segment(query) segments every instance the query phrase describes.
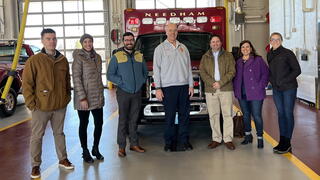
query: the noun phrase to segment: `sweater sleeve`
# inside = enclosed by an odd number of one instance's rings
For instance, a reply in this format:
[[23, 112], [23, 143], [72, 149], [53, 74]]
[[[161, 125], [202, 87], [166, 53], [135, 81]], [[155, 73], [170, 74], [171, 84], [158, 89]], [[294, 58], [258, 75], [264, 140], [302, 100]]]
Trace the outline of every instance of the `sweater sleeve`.
[[188, 63], [189, 67], [188, 65], [189, 75], [189, 88], [193, 88], [194, 84], [192, 70], [192, 68], [190, 56], [188, 49], [185, 47], [187, 54], [187, 59]]
[[25, 104], [31, 111], [36, 110], [35, 91], [35, 81], [36, 71], [33, 66], [32, 64], [32, 60], [30, 59], [26, 62], [25, 67], [23, 73], [23, 82], [22, 80], [23, 95], [25, 100]]
[[154, 52], [153, 63], [153, 71], [154, 75], [153, 76], [155, 84], [156, 89], [157, 88], [161, 88], [162, 84], [161, 86], [161, 64], [162, 58], [161, 51], [160, 47], [161, 45], [157, 47]]

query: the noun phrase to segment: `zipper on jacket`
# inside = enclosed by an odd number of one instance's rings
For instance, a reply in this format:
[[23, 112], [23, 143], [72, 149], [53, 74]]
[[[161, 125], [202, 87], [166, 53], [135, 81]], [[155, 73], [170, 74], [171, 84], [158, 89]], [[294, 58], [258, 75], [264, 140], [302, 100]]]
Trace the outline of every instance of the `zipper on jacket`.
[[136, 81], [135, 76], [134, 65], [134, 61], [133, 63], [134, 59], [134, 55], [132, 54], [128, 55], [131, 57], [131, 62], [133, 75], [134, 83], [134, 94], [136, 91]]

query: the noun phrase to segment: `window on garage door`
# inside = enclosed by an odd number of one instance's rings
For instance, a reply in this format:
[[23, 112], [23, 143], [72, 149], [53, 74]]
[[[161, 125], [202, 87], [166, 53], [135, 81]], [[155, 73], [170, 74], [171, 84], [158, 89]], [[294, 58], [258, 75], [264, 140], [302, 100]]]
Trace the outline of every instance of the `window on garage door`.
[[[80, 37], [85, 33], [91, 34], [94, 38], [94, 45], [95, 49], [101, 56], [103, 60], [103, 82], [106, 87], [106, 57], [110, 55], [110, 41], [108, 36], [109, 28], [108, 9], [107, 1], [103, 0], [30, 0], [29, 8], [25, 33], [25, 43], [37, 46], [41, 48], [42, 46], [40, 37], [40, 33], [43, 28], [51, 28], [55, 30], [58, 39], [57, 48], [60, 52], [66, 56], [70, 64], [70, 68], [73, 61], [72, 54], [73, 50], [77, 48], [81, 48], [81, 45], [79, 41]], [[23, 10], [23, 2], [19, 5]]]
[[135, 0], [136, 4], [135, 4], [137, 9], [158, 9], [177, 8], [192, 8], [211, 7], [215, 7], [216, 5], [216, 1], [214, 0]]

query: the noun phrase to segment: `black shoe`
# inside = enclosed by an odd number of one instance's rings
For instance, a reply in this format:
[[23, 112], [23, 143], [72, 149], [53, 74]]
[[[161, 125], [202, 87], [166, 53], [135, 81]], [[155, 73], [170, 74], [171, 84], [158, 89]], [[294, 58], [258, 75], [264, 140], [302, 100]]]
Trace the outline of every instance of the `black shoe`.
[[174, 142], [170, 144], [165, 144], [164, 149], [164, 151], [168, 152], [171, 151], [169, 152], [173, 152], [177, 151], [177, 144], [178, 143]]
[[173, 141], [171, 145], [171, 152], [176, 152], [177, 150], [177, 142], [175, 141]]
[[103, 154], [102, 156], [100, 153], [98, 147], [93, 147], [92, 151], [92, 155], [95, 156], [96, 156], [97, 159], [100, 160], [104, 160]]
[[177, 151], [189, 151], [193, 150], [193, 146], [188, 142], [186, 143], [185, 143], [181, 145], [178, 146]]
[[253, 137], [250, 133], [250, 135], [245, 135], [244, 141], [241, 142], [242, 145], [246, 145], [247, 144], [252, 143], [253, 139]]
[[88, 163], [93, 163], [94, 161], [90, 154], [89, 150], [88, 149], [84, 149], [82, 155], [83, 160]]
[[172, 151], [172, 145], [170, 144], [166, 144], [164, 147], [164, 151], [167, 152]]
[[284, 154], [290, 152], [292, 152], [292, 147], [290, 141], [291, 139], [284, 137], [284, 141], [283, 145], [279, 148], [278, 149], [275, 153], [280, 154]]
[[258, 139], [257, 148], [260, 149], [264, 148], [264, 143], [263, 139]]
[[185, 149], [188, 151], [193, 150], [193, 146], [189, 143], [191, 142], [188, 142], [184, 144]]
[[276, 152], [280, 149], [282, 149], [282, 145], [283, 146], [285, 141], [285, 137], [284, 136], [280, 136], [280, 139], [278, 145], [273, 148], [273, 151]]

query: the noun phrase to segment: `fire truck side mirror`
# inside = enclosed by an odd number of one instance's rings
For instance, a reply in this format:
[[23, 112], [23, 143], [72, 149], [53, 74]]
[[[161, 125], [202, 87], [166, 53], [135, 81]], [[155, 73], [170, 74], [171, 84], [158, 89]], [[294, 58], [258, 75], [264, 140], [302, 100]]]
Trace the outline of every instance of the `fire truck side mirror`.
[[114, 44], [119, 45], [121, 42], [121, 33], [119, 29], [112, 29], [110, 36], [111, 39]]

